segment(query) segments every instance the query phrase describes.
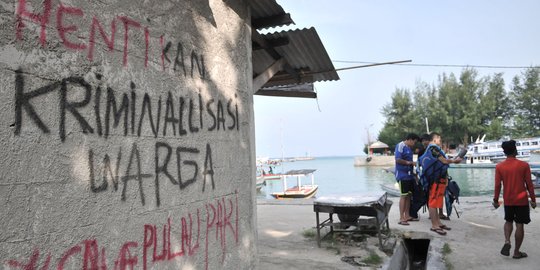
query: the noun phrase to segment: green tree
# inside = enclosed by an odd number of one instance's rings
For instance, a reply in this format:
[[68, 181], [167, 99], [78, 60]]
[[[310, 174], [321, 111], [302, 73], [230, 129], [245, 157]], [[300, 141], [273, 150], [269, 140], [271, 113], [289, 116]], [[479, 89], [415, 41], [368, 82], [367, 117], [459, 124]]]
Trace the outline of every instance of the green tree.
[[395, 145], [399, 143], [405, 136], [407, 134], [403, 134], [403, 132], [398, 130], [392, 125], [387, 122], [386, 122], [382, 129], [381, 130], [378, 135], [378, 140], [383, 142], [387, 144], [393, 152]]
[[[450, 75], [443, 74], [440, 80], [438, 90], [439, 93], [438, 100], [439, 107], [438, 112], [441, 126], [439, 132], [443, 134], [447, 141], [456, 142], [462, 141], [462, 136], [468, 136], [468, 130], [470, 122], [470, 115], [476, 113], [470, 111], [467, 105], [469, 101], [467, 99], [471, 97], [467, 91], [468, 88], [462, 86], [452, 72]], [[469, 75], [462, 74], [463, 80], [466, 80], [468, 84]]]
[[504, 123], [508, 123], [510, 115], [510, 108], [508, 100], [508, 96], [505, 90], [505, 84], [502, 73], [497, 73], [492, 77], [486, 77], [487, 87], [481, 94], [479, 107], [480, 123], [484, 128], [482, 131], [488, 139], [498, 139], [505, 135], [510, 135], [504, 131], [510, 127]]
[[392, 95], [390, 103], [383, 106], [382, 113], [386, 118], [385, 124], [378, 136], [378, 139], [388, 144], [392, 148], [405, 137], [406, 134], [410, 132], [414, 132], [413, 121], [412, 117], [414, 117], [413, 104], [409, 90], [397, 88]]
[[511, 122], [512, 124], [511, 135], [513, 138], [517, 138], [529, 136], [531, 128], [528, 122], [525, 118], [524, 116], [517, 114], [512, 117], [512, 121]]
[[439, 127], [437, 121], [440, 119], [436, 119], [437, 111], [435, 104], [436, 96], [436, 92], [434, 88], [424, 82], [418, 82], [415, 90], [413, 93], [413, 100], [414, 104], [413, 107], [413, 126], [414, 130], [420, 134], [427, 132], [426, 128], [426, 118], [428, 121], [430, 129], [435, 130]]
[[396, 89], [392, 95], [392, 99], [390, 104], [385, 105], [382, 110], [383, 110], [383, 114], [387, 119], [388, 123], [396, 128], [396, 129], [401, 130], [406, 133], [412, 131], [412, 126], [413, 120], [410, 118], [413, 117], [413, 105], [411, 97], [409, 90], [403, 89]]
[[379, 139], [392, 146], [401, 141], [406, 134], [411, 132], [422, 133], [426, 130], [425, 119], [429, 119], [429, 130], [441, 132], [447, 144], [468, 144], [470, 138], [486, 135], [487, 139], [498, 139], [506, 135], [510, 135], [514, 137], [533, 136], [540, 136], [540, 68], [529, 68], [513, 79], [510, 91], [506, 91], [502, 72], [490, 76], [480, 77], [475, 69], [463, 69], [458, 78], [453, 74], [441, 74], [437, 84], [431, 86], [423, 81], [417, 82], [414, 91], [397, 88], [393, 94], [391, 101], [383, 107], [382, 112], [386, 119], [385, 125], [379, 134]]
[[513, 120], [514, 127], [512, 131], [514, 136], [540, 136], [540, 68], [529, 68], [522, 73], [522, 80], [517, 76], [513, 79], [513, 83], [511, 89], [512, 90], [511, 95], [513, 103]]
[[481, 133], [486, 128], [481, 125], [481, 119], [482, 111], [479, 99], [485, 87], [485, 80], [479, 79], [477, 71], [473, 69], [464, 69], [460, 75], [458, 80], [452, 72], [450, 75], [443, 74], [439, 79], [437, 104], [439, 109], [434, 116], [440, 125], [440, 131], [448, 143], [453, 144], [468, 144], [470, 135]]

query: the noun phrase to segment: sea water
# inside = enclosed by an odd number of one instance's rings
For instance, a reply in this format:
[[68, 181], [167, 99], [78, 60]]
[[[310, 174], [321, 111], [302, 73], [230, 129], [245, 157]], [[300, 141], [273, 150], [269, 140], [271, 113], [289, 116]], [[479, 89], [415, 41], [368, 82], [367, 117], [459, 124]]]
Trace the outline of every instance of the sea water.
[[[372, 166], [358, 167], [354, 167], [354, 156], [348, 157], [319, 157], [312, 160], [289, 162], [285, 162], [274, 168], [274, 173], [286, 172], [290, 170], [307, 169], [316, 169], [314, 176], [315, 184], [319, 185], [319, 189], [316, 196], [321, 196], [333, 194], [345, 194], [367, 192], [382, 191], [380, 184], [388, 184], [392, 185], [396, 182], [393, 174], [385, 171], [385, 167], [376, 167]], [[494, 180], [495, 168], [453, 168], [451, 167], [448, 174], [457, 182], [461, 190], [460, 196], [469, 196], [492, 195], [494, 188]], [[260, 198], [272, 198], [270, 194], [274, 192], [279, 192], [283, 191], [283, 184], [282, 180], [268, 180], [257, 195]], [[295, 186], [297, 181], [295, 177], [287, 177], [287, 187]], [[302, 184], [311, 184], [311, 178], [309, 177], [302, 177]]]

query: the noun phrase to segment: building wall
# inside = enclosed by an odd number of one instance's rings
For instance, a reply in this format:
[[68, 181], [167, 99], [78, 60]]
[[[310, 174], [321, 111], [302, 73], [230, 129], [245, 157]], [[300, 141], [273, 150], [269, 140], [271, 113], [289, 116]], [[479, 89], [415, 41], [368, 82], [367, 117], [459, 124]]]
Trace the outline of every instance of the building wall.
[[256, 228], [254, 209], [254, 137], [251, 86], [251, 40], [248, 22], [249, 14], [246, 1], [201, 0], [193, 1], [171, 0], [150, 1], [146, 0], [1, 0], [0, 5], [1, 26], [0, 31], [0, 160], [0, 262], [5, 269], [129, 269], [246, 269], [255, 268]]

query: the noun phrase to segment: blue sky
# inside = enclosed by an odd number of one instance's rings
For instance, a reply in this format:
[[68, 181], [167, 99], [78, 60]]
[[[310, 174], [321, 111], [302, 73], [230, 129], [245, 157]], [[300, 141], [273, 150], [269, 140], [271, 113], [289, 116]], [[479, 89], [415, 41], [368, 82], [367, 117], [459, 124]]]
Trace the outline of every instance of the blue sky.
[[[418, 64], [490, 65], [501, 66], [540, 66], [540, 1], [465, 0], [443, 1], [388, 1], [342, 0], [338, 1], [316, 0], [278, 0], [279, 4], [291, 15], [296, 24], [289, 28], [304, 28], [315, 27], [331, 59], [352, 61], [385, 62], [409, 59]], [[255, 96], [254, 100], [256, 143], [256, 156], [281, 157], [282, 149], [284, 156], [328, 156], [361, 155], [368, 129], [372, 139], [377, 135], [385, 122], [380, 109], [390, 101], [391, 95], [396, 88], [414, 89], [417, 81], [436, 83], [440, 74], [453, 72], [458, 75], [463, 68], [439, 67], [411, 67], [394, 65], [358, 69], [339, 72], [341, 81], [315, 83], [318, 99], [287, 98]], [[480, 76], [503, 72], [507, 86], [513, 77], [521, 73], [523, 69], [479, 69]], [[358, 65], [334, 62], [336, 68]]]

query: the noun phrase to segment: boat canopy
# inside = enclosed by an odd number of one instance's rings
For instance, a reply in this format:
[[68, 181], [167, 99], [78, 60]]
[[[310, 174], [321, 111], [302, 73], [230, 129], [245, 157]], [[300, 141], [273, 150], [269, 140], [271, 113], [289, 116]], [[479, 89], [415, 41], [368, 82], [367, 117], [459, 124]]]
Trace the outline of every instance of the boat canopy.
[[299, 170], [291, 170], [281, 175], [288, 176], [303, 175], [307, 175], [312, 173], [317, 170], [315, 169], [303, 169]]

